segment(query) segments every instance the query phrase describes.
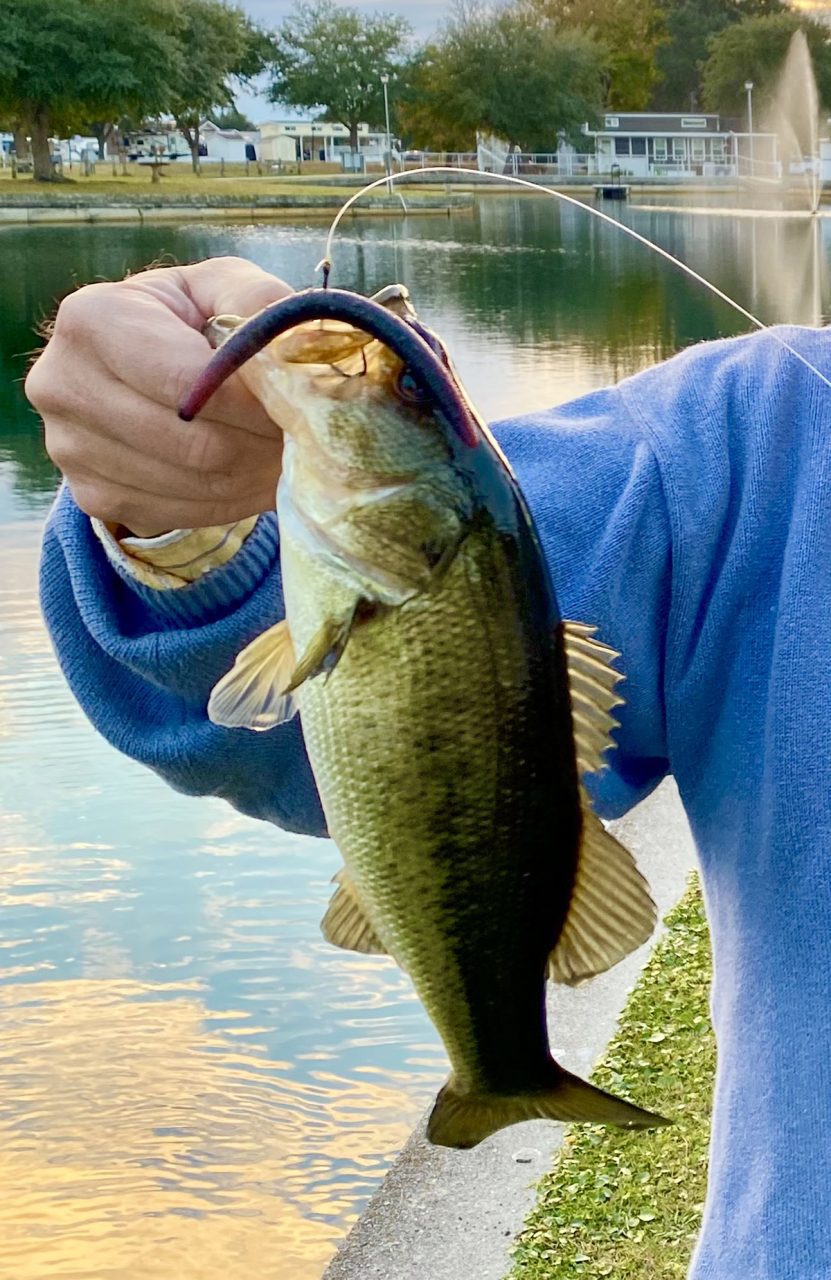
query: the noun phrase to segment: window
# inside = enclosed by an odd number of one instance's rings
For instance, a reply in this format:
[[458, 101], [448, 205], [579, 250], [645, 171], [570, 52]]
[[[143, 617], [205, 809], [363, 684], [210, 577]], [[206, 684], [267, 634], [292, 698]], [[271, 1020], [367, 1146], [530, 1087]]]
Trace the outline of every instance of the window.
[[631, 154], [634, 156], [645, 156], [647, 152], [646, 143], [646, 138], [642, 137], [635, 137], [631, 139]]
[[672, 149], [673, 159], [678, 162], [682, 162], [686, 159], [685, 139], [681, 138], [674, 138], [672, 141]]
[[688, 117], [681, 119], [681, 125], [682, 129], [706, 129], [707, 125], [706, 117]]
[[605, 116], [605, 127], [608, 129], [615, 128], [619, 128], [619, 117], [615, 116]]
[[666, 161], [667, 157], [667, 138], [654, 138], [654, 156], [656, 161]]
[[715, 161], [724, 161], [726, 153], [724, 138], [712, 138], [712, 156]]
[[615, 154], [619, 156], [626, 156], [630, 155], [630, 139], [626, 137], [614, 139], [615, 149]]

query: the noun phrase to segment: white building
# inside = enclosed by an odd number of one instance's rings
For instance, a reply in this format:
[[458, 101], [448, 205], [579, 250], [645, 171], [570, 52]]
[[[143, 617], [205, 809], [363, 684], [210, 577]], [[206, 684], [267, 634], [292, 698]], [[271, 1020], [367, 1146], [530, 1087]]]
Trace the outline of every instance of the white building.
[[218, 162], [223, 160], [236, 163], [259, 160], [260, 130], [222, 129], [208, 120], [200, 125], [200, 155], [203, 162]]
[[622, 177], [645, 178], [651, 177], [710, 178], [741, 176], [774, 179], [780, 176], [776, 134], [754, 132], [751, 138], [738, 121], [725, 119], [715, 114], [677, 113], [608, 113], [597, 131], [585, 126], [584, 133], [594, 141], [597, 173], [610, 172], [616, 165]]
[[[279, 162], [290, 163], [301, 160], [340, 164], [345, 168], [354, 167], [348, 129], [341, 123], [307, 119], [263, 122], [260, 127], [262, 160], [271, 163]], [[383, 164], [386, 145], [385, 132], [372, 132], [365, 123], [358, 127], [358, 146], [359, 168], [369, 164]]]

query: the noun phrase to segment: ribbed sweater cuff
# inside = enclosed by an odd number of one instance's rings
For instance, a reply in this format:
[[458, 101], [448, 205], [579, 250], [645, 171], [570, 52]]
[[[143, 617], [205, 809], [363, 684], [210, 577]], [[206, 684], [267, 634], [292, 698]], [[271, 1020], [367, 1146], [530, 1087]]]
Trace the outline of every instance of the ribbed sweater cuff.
[[61, 542], [76, 594], [80, 595], [89, 590], [100, 592], [104, 587], [102, 575], [116, 575], [133, 598], [163, 625], [188, 629], [208, 624], [228, 615], [246, 602], [269, 577], [279, 581], [279, 540], [276, 514], [271, 512], [261, 515], [239, 551], [224, 565], [210, 571], [196, 581], [176, 589], [160, 590], [142, 584], [125, 568], [109, 560], [93, 530], [91, 520], [75, 503], [68, 486], [63, 484], [48, 522]]
[[279, 574], [279, 541], [276, 515], [270, 512], [260, 516], [255, 527], [238, 552], [224, 565], [210, 571], [197, 581], [176, 589], [158, 590], [142, 584], [124, 567], [111, 561], [112, 568], [135, 596], [156, 615], [187, 627], [204, 624], [233, 610], [252, 594], [269, 574]]

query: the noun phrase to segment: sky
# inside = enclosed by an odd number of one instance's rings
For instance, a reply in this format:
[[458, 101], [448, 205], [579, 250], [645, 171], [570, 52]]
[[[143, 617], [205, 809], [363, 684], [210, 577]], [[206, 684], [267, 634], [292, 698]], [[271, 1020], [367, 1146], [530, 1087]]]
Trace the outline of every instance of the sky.
[[[410, 24], [418, 41], [422, 42], [431, 35], [450, 14], [453, 7], [452, 0], [335, 0], [339, 7], [350, 7], [372, 13], [381, 11], [405, 18]], [[295, 0], [236, 0], [240, 7], [253, 18], [266, 27], [277, 27], [295, 8]], [[255, 123], [289, 114], [279, 108], [268, 103], [266, 99], [240, 93], [237, 98], [238, 107]]]

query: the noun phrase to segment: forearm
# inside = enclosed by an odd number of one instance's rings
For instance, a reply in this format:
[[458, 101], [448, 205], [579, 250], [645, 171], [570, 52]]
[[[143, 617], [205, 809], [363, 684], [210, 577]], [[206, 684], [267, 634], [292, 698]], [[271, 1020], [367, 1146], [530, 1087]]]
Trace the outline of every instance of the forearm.
[[225, 564], [190, 584], [159, 591], [116, 569], [85, 516], [64, 487], [46, 525], [41, 572], [41, 600], [46, 621], [67, 681], [91, 722], [115, 747], [161, 774], [175, 788], [190, 794], [220, 795], [242, 811], [292, 830], [325, 835], [325, 826], [298, 719], [265, 734], [219, 728], [208, 721], [205, 708], [212, 685], [229, 668], [240, 649], [283, 614], [275, 516], [263, 516], [236, 554]]

